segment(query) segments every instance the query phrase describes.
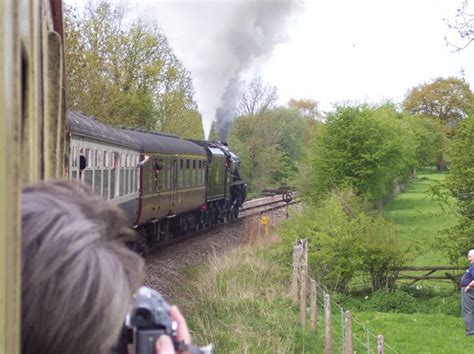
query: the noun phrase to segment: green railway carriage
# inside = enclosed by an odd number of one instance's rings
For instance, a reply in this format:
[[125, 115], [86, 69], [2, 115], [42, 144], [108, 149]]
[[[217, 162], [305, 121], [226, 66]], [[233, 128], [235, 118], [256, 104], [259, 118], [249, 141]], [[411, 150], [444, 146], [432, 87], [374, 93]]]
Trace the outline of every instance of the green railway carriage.
[[208, 185], [208, 196], [207, 198], [209, 202], [225, 199], [230, 193], [230, 181], [231, 183], [230, 175], [228, 172], [227, 161], [227, 157], [221, 149], [214, 147], [209, 147], [210, 155]]
[[70, 155], [68, 164], [69, 178], [78, 179], [92, 187], [94, 191], [105, 199], [117, 205], [127, 213], [131, 227], [144, 229], [149, 242], [154, 242], [169, 238], [171, 234], [175, 235], [186, 231], [191, 228], [204, 227], [203, 211], [206, 204], [207, 155], [202, 147], [192, 142], [169, 135], [112, 127], [79, 113], [69, 112], [68, 117], [70, 132]]
[[191, 216], [184, 217], [183, 215], [200, 209], [206, 203], [206, 184], [205, 180], [206, 164], [206, 155], [204, 150], [199, 146], [191, 142], [170, 135], [145, 133], [139, 131], [127, 130], [128, 134], [139, 141], [142, 154], [149, 156], [149, 160], [140, 168], [142, 172], [140, 182], [141, 187], [140, 198], [140, 212], [136, 224], [142, 224], [149, 220], [159, 220], [165, 218], [174, 218], [179, 214], [181, 219], [178, 223], [185, 230], [191, 222], [195, 223], [195, 220], [190, 220]]
[[231, 152], [225, 143], [217, 142], [191, 140], [205, 149], [208, 157], [207, 182], [207, 201], [205, 218], [209, 220], [213, 223], [225, 222], [238, 216], [239, 210], [246, 198], [246, 183], [240, 179], [240, 162], [236, 155]]
[[69, 112], [68, 117], [70, 132], [70, 154], [68, 164], [69, 178], [78, 179], [92, 187], [95, 192], [124, 210], [128, 216], [131, 226], [144, 231], [148, 243], [162, 241], [190, 230], [200, 229], [212, 224], [224, 222], [237, 217], [239, 208], [245, 199], [245, 186], [238, 173], [238, 159], [223, 145], [219, 143], [184, 140], [172, 135], [112, 127], [79, 113]]

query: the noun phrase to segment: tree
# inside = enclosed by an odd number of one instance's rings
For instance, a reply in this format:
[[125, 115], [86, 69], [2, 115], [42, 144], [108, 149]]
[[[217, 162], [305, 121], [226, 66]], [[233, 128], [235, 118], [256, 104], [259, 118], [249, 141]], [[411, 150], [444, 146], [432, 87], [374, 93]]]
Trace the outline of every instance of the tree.
[[456, 202], [458, 219], [458, 225], [451, 229], [440, 238], [441, 243], [445, 251], [447, 250], [449, 256], [452, 261], [457, 261], [464, 260], [466, 251], [472, 248], [474, 241], [474, 138], [474, 115], [471, 115], [463, 121], [457, 133], [449, 145], [448, 153], [450, 158], [450, 172], [447, 176], [445, 185], [451, 196], [455, 198]]
[[243, 115], [252, 116], [265, 113], [266, 112], [273, 108], [278, 98], [277, 88], [263, 83], [262, 77], [257, 77], [246, 84], [240, 99], [238, 110], [239, 110], [239, 115]]
[[182, 138], [188, 139], [203, 140], [204, 138], [204, 131], [202, 123], [202, 119], [200, 113], [196, 110], [189, 110], [181, 113], [179, 119], [168, 120], [161, 130], [163, 132], [176, 134]]
[[298, 162], [303, 158], [304, 137], [306, 130], [305, 120], [296, 110], [285, 108], [279, 108], [252, 116], [241, 116], [236, 119], [229, 135], [229, 142], [232, 149], [240, 158], [242, 171], [251, 191], [256, 191], [287, 183], [290, 176], [294, 175], [297, 171]]
[[219, 137], [216, 130], [216, 123], [214, 120], [211, 125], [211, 128], [209, 134], [208, 140], [212, 141], [216, 141], [219, 140]]
[[[449, 139], [454, 133], [459, 124], [474, 108], [474, 96], [470, 89], [469, 84], [462, 79], [451, 77], [446, 78], [448, 79], [438, 78], [430, 82], [425, 83], [411, 89], [407, 95], [403, 103], [403, 109], [408, 112], [416, 116], [424, 119], [428, 118], [435, 119], [442, 123], [446, 137]], [[438, 154], [436, 164], [438, 170], [444, 170], [447, 168], [444, 153], [444, 139], [438, 140]]]
[[411, 89], [407, 95], [403, 103], [403, 109], [408, 112], [416, 116], [427, 117], [438, 119], [448, 128], [453, 129], [474, 109], [474, 96], [470, 89], [469, 84], [462, 79], [451, 77], [447, 78], [438, 78], [430, 82], [425, 83]]
[[318, 103], [316, 101], [309, 99], [291, 99], [288, 103], [288, 107], [296, 109], [300, 112], [303, 117], [309, 120], [316, 120], [321, 118], [321, 114], [318, 107]]
[[420, 119], [409, 114], [404, 113], [400, 116], [406, 126], [406, 129], [413, 132], [413, 136], [415, 140], [416, 148], [416, 156], [417, 166], [423, 167], [426, 166], [432, 166], [441, 162], [439, 159], [446, 147], [447, 142], [446, 141], [445, 129], [440, 121], [430, 118]]
[[461, 44], [454, 44], [449, 41], [445, 38], [447, 44], [453, 47], [457, 51], [463, 50], [465, 48], [472, 42], [474, 41], [474, 14], [469, 12], [469, 0], [464, 0], [460, 5], [458, 9], [453, 23], [446, 19], [444, 20], [450, 29], [457, 31], [461, 39]]
[[242, 174], [248, 185], [250, 192], [259, 191], [266, 188], [270, 188], [273, 184], [272, 177], [280, 167], [282, 159], [282, 155], [278, 149], [278, 145], [277, 132], [273, 129], [268, 129], [270, 122], [270, 116], [265, 114], [257, 116], [241, 116], [236, 119], [229, 134], [229, 144], [232, 150], [240, 157]]
[[126, 12], [124, 8], [107, 0], [89, 1], [83, 13], [79, 13], [75, 8], [67, 7], [65, 12], [66, 32], [66, 55], [68, 83], [68, 98], [70, 109], [81, 111], [88, 115], [94, 115], [100, 120], [113, 125], [125, 124], [129, 126], [157, 130], [172, 126], [178, 128], [179, 122], [188, 112], [197, 109], [193, 99], [193, 88], [190, 75], [173, 53], [165, 36], [155, 24], [145, 24], [139, 21], [133, 21], [126, 24]]
[[388, 104], [380, 107], [358, 106], [342, 106], [337, 108], [335, 112], [329, 114], [325, 125], [320, 130], [311, 143], [306, 163], [311, 173], [305, 175], [309, 178], [299, 184], [305, 187], [303, 193], [315, 201], [330, 190], [350, 186], [357, 194], [365, 197], [375, 204], [380, 206], [383, 201], [392, 195], [397, 180], [406, 180], [411, 174], [413, 169], [417, 164], [416, 156], [417, 142], [410, 126], [396, 111], [393, 105]]
[[407, 249], [400, 243], [396, 233], [395, 225], [370, 211], [370, 207], [364, 199], [359, 197], [349, 188], [335, 190], [323, 195], [317, 204], [305, 205], [302, 212], [294, 216], [290, 222], [283, 225], [283, 236], [290, 239], [286, 244], [290, 245], [294, 244], [293, 240], [298, 239], [303, 235], [308, 239], [310, 246], [308, 251], [310, 268], [321, 281], [328, 287], [334, 290], [345, 291], [354, 276], [363, 272], [368, 273], [371, 279], [373, 292], [384, 287], [393, 290], [396, 277], [396, 269], [407, 260]]
[[305, 141], [310, 141], [318, 129], [322, 116], [318, 108], [318, 104], [316, 101], [309, 99], [301, 99], [297, 100], [292, 98], [288, 103], [288, 107], [295, 109], [303, 116], [305, 120], [307, 125], [307, 129], [305, 135]]

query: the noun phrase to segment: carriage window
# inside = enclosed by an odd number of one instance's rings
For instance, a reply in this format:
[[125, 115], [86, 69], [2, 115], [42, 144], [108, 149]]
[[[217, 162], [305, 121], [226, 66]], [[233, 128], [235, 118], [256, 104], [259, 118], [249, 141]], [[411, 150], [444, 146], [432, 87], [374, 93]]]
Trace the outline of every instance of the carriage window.
[[119, 177], [119, 196], [123, 196], [124, 195], [125, 177], [125, 170], [123, 168], [120, 170]]
[[196, 167], [196, 160], [193, 160], [193, 169], [197, 168]]
[[[129, 193], [129, 171], [131, 170], [125, 170], [125, 174], [124, 183], [125, 184], [124, 188], [124, 192], [123, 192], [125, 195]], [[128, 161], [128, 158], [127, 159]]]
[[100, 161], [101, 154], [99, 150], [95, 150], [95, 167], [99, 167], [100, 169], [101, 165], [101, 159]]
[[[109, 170], [104, 170], [103, 173], [103, 187], [102, 185], [103, 192], [102, 194], [105, 200], [109, 198], [109, 188], [108, 190], [109, 184]], [[104, 160], [105, 162], [105, 159]]]
[[77, 167], [77, 147], [73, 147], [72, 152], [72, 167]]
[[123, 168], [125, 167], [125, 160], [126, 162], [125, 158], [126, 158], [125, 154], [121, 154], [121, 163], [120, 167]]
[[87, 167], [91, 167], [91, 150], [88, 148], [85, 149], [86, 166]]
[[199, 169], [203, 168], [202, 167], [202, 161], [199, 161]]
[[109, 167], [109, 156], [107, 151], [104, 151], [103, 154], [103, 167]]
[[190, 160], [188, 160], [190, 159], [186, 160], [186, 168], [189, 169], [190, 167]]

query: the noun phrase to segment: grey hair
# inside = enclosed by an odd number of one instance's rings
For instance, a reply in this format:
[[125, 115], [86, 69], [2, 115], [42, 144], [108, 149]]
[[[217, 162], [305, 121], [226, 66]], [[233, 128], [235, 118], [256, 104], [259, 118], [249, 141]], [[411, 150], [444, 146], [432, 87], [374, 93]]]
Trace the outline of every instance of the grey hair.
[[119, 208], [109, 204], [93, 194], [86, 186], [66, 181], [57, 181], [24, 188], [22, 196], [22, 353], [27, 354], [82, 354], [87, 353], [106, 354], [117, 341], [133, 293], [144, 281], [144, 264], [142, 258], [125, 247], [125, 241], [133, 237], [133, 232], [127, 225], [126, 218]]
[[469, 250], [468, 255], [469, 256], [470, 256], [474, 255], [474, 249], [470, 249], [472, 250]]

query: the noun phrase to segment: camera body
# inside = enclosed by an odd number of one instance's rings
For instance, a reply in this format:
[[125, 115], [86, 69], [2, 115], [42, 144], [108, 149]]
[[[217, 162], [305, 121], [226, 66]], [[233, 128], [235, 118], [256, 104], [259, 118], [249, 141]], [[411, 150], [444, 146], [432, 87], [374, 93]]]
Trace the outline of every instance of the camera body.
[[118, 342], [116, 346], [111, 352], [111, 354], [127, 354], [130, 346], [134, 347], [134, 354], [155, 354], [155, 348], [156, 342], [161, 335], [169, 335], [176, 347], [180, 343], [176, 340], [177, 328], [177, 322], [172, 319], [170, 315], [170, 306], [158, 292], [150, 288], [142, 286], [135, 292], [133, 302], [130, 307], [125, 320], [125, 324]]

